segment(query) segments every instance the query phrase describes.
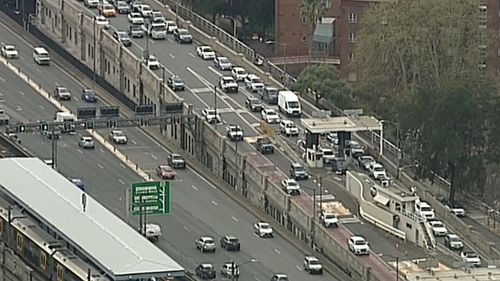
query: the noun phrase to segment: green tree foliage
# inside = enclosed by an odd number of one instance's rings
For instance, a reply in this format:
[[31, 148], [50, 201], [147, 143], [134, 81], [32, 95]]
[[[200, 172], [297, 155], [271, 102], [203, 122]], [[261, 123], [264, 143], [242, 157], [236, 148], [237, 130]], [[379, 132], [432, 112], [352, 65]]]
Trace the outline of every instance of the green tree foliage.
[[498, 136], [495, 120], [490, 117], [498, 116], [498, 107], [493, 106], [491, 90], [484, 87], [480, 90], [458, 86], [451, 86], [446, 88], [417, 90], [407, 97], [408, 101], [399, 112], [400, 122], [402, 131], [415, 138], [417, 150], [418, 172], [419, 177], [434, 179], [435, 173], [448, 179], [451, 183], [449, 198], [453, 203], [456, 191], [461, 190], [482, 192], [486, 178], [486, 164], [498, 161], [499, 157], [491, 157], [493, 152], [496, 148], [495, 140]]
[[480, 29], [478, 19], [478, 2], [474, 0], [404, 0], [386, 4], [378, 3], [374, 5], [363, 14], [361, 21], [362, 28], [358, 34], [355, 51], [358, 79], [360, 86], [369, 94], [378, 96], [386, 94], [393, 96], [408, 93], [420, 87], [431, 88], [440, 88], [459, 83], [473, 85], [480, 80], [480, 72], [478, 66], [480, 62]]
[[352, 91], [346, 81], [341, 78], [338, 70], [335, 66], [327, 64], [320, 64], [311, 66], [302, 71], [293, 87], [293, 89], [299, 92], [304, 92], [310, 89], [325, 98], [329, 100], [338, 107], [343, 108], [349, 108], [352, 104]]
[[311, 25], [313, 32], [315, 28], [317, 23], [325, 16], [326, 10], [324, 5], [321, 0], [302, 0], [299, 7], [299, 14], [301, 18], [305, 19], [305, 22]]
[[223, 14], [228, 12], [228, 8], [227, 1], [225, 0], [192, 0], [191, 4], [192, 6], [193, 11], [205, 16], [210, 16], [212, 22], [215, 22], [215, 20], [218, 14]]

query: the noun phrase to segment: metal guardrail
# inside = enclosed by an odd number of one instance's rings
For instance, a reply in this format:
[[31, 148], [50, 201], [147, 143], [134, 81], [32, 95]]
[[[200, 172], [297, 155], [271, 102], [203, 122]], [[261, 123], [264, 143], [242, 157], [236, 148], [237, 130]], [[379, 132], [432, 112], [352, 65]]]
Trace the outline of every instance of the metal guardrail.
[[374, 226], [378, 227], [387, 232], [403, 240], [406, 240], [406, 234], [402, 231], [381, 222], [377, 219], [365, 212], [364, 212], [362, 207], [360, 205], [359, 210], [361, 217], [373, 224]]
[[305, 55], [303, 56], [294, 56], [276, 57], [270, 58], [268, 61], [272, 62], [273, 64], [277, 64], [281, 65], [286, 64], [295, 64], [316, 63], [322, 63], [339, 65], [340, 63], [340, 59], [338, 58], [322, 57], [317, 57]]

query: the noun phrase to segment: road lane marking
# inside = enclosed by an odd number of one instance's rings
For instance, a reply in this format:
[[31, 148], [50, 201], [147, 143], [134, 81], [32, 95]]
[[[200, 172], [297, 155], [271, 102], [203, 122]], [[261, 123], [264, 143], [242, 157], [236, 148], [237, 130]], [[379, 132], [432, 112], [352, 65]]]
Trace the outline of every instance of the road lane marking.
[[239, 222], [239, 221], [236, 217], [232, 216], [232, 219], [237, 222]]
[[72, 98], [76, 101], [79, 101], [79, 98], [78, 97], [74, 97]]
[[197, 191], [200, 190], [194, 185], [192, 185], [192, 188]]
[[193, 53], [189, 52], [188, 55], [194, 58], [196, 57]]
[[22, 107], [19, 105], [16, 106], [16, 111], [22, 111]]
[[35, 69], [40, 73], [43, 73], [42, 70], [41, 70], [38, 68]]
[[135, 145], [137, 145], [137, 142], [135, 140], [131, 140], [131, 142]]
[[175, 43], [173, 42], [175, 41], [170, 38], [168, 38], [168, 41], [171, 43]]
[[82, 154], [84, 153], [82, 150], [78, 149], [77, 150], [78, 152]]
[[5, 82], [6, 80], [2, 77], [0, 75], [0, 80], [1, 82]]
[[126, 168], [126, 166], [124, 164], [120, 163], [120, 165], [122, 168]]
[[274, 249], [274, 252], [279, 255], [282, 253], [277, 249]]
[[173, 54], [169, 53], [169, 56], [173, 59], [175, 59], [175, 56]]
[[125, 183], [122, 179], [118, 179], [118, 180], [121, 184], [125, 185]]
[[218, 203], [212, 200], [212, 202], [211, 203], [216, 206], [218, 206]]
[[184, 229], [189, 232], [190, 230], [187, 226], [183, 226]]
[[254, 279], [257, 281], [263, 281], [261, 279], [256, 276], [254, 276]]
[[24, 96], [26, 94], [22, 91], [19, 91], [19, 95], [20, 94]]
[[296, 267], [299, 271], [303, 271], [303, 269], [298, 265], [296, 265]]
[[102, 169], [104, 169], [104, 166], [101, 164], [99, 163], [96, 165]]
[[42, 105], [38, 105], [38, 106], [41, 110], [45, 110], [45, 109]]
[[151, 158], [155, 159], [153, 160], [158, 160], [158, 159], [155, 155], [151, 155]]
[[106, 153], [105, 152], [103, 148], [99, 148], [99, 149], [102, 153]]
[[213, 93], [213, 88], [204, 87], [202, 88], [198, 88], [190, 89], [190, 90], [193, 94], [197, 93], [195, 94], [204, 93]]
[[60, 84], [57, 82], [54, 83], [56, 87], [60, 87]]

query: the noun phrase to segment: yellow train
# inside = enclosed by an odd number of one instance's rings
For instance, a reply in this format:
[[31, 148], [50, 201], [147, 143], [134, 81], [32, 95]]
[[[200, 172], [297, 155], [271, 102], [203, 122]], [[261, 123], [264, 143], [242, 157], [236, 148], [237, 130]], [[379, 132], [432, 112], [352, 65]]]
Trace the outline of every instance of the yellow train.
[[0, 204], [0, 235], [5, 243], [20, 257], [28, 264], [49, 280], [62, 281], [78, 281], [82, 280], [101, 281], [112, 281], [94, 267], [78, 256], [78, 250], [73, 248], [62, 240], [56, 238], [56, 234], [52, 235], [33, 219], [13, 209], [9, 211], [8, 204]]

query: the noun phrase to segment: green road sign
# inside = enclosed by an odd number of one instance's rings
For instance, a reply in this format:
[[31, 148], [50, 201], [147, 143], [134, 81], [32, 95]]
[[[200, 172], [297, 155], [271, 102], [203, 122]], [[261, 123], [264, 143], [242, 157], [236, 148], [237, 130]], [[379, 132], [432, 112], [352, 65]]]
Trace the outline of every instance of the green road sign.
[[140, 182], [132, 184], [131, 201], [131, 207], [132, 215], [149, 214], [166, 214], [170, 213], [170, 182], [164, 181], [159, 182]]

